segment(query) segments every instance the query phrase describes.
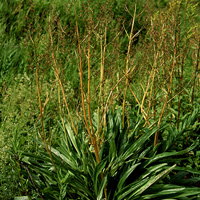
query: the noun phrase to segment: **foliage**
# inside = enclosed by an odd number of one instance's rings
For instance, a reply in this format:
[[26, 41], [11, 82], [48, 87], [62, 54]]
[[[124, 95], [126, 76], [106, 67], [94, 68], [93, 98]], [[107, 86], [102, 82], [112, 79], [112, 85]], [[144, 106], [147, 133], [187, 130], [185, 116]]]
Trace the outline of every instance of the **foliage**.
[[[0, 149], [2, 153], [0, 157], [1, 166], [0, 199], [11, 199], [15, 196], [24, 195], [28, 196], [32, 199], [188, 199], [199, 198], [199, 127], [199, 20], [198, 12], [199, 7], [196, 0], [187, 1], [179, 0], [153, 1], [144, 0], [140, 1], [123, 0], [111, 1], [42, 1], [34, 0], [26, 1], [12, 0], [3, 0], [0, 6], [0, 81], [1, 92], [0, 101]], [[10, 185], [10, 177], [13, 181]]]
[[[38, 108], [38, 104], [37, 91], [36, 86], [31, 79], [31, 77], [24, 73], [24, 76], [20, 75], [14, 78], [14, 82], [8, 88], [4, 88], [4, 92], [2, 102], [0, 106], [1, 114], [1, 125], [0, 146], [1, 154], [0, 158], [1, 164], [0, 166], [1, 170], [1, 190], [0, 194], [2, 199], [11, 199], [15, 196], [25, 193], [25, 188], [21, 186], [25, 186], [26, 182], [21, 174], [18, 164], [16, 162], [15, 157], [17, 154], [20, 160], [21, 158], [21, 152], [25, 151], [34, 152], [38, 149], [38, 145], [33, 141], [33, 138], [38, 138], [41, 126], [40, 121]], [[47, 132], [51, 132], [51, 135], [54, 142], [59, 135], [56, 133], [59, 131], [59, 127], [53, 126], [57, 119], [55, 115], [59, 113], [55, 107], [57, 99], [57, 92], [56, 87], [54, 93], [51, 88], [53, 86], [49, 83], [45, 83], [43, 86], [43, 93], [42, 98], [44, 101], [50, 99], [55, 102], [47, 105], [46, 107], [49, 111], [45, 113], [45, 129]], [[65, 89], [70, 91], [66, 85]], [[68, 94], [69, 96], [72, 94]]]
[[[57, 169], [56, 171], [49, 158], [48, 154], [41, 148], [38, 155], [24, 152], [21, 165], [26, 175], [29, 170], [29, 183], [37, 188], [39, 194], [45, 198], [52, 199], [103, 199], [103, 189], [106, 185], [108, 195], [108, 199], [155, 199], [159, 197], [163, 199], [168, 198], [175, 199], [184, 198], [189, 199], [200, 193], [198, 187], [188, 187], [190, 183], [195, 183], [189, 177], [193, 176], [199, 175], [199, 171], [190, 168], [179, 166], [178, 160], [185, 158], [199, 145], [198, 137], [194, 143], [185, 149], [173, 150], [173, 141], [166, 138], [162, 141], [167, 144], [168, 148], [163, 151], [153, 147], [152, 137], [158, 129], [157, 127], [153, 128], [140, 128], [145, 122], [140, 120], [135, 126], [133, 130], [128, 133], [127, 126], [123, 130], [121, 119], [121, 111], [116, 109], [115, 113], [108, 111], [104, 140], [100, 152], [101, 161], [97, 165], [94, 154], [93, 148], [90, 144], [82, 126], [80, 126], [78, 138], [76, 137], [71, 128], [67, 122], [65, 124], [67, 131], [67, 139], [63, 133], [55, 147], [51, 147], [51, 149]], [[177, 140], [185, 133], [187, 128], [191, 126], [192, 121], [198, 116], [196, 111], [191, 120], [186, 120], [182, 122], [186, 127], [177, 133], [175, 140]], [[100, 181], [101, 174], [103, 174], [104, 179]], [[141, 135], [137, 140], [135, 136]], [[200, 181], [196, 176], [196, 182]], [[170, 134], [172, 137], [176, 134]], [[186, 175], [188, 178], [184, 179]]]

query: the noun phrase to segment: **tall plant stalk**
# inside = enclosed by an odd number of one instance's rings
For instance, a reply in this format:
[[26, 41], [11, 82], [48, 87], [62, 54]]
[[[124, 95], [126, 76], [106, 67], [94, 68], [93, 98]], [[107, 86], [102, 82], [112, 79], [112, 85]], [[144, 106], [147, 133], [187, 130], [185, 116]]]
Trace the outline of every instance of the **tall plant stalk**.
[[122, 127], [124, 128], [125, 111], [125, 105], [127, 93], [128, 85], [128, 72], [129, 66], [130, 54], [130, 50], [132, 42], [133, 38], [134, 40], [135, 35], [133, 35], [133, 30], [135, 21], [136, 13], [136, 3], [135, 6], [134, 14], [131, 27], [131, 32], [129, 36], [127, 33], [127, 35], [129, 39], [128, 49], [127, 53], [126, 62], [126, 68], [125, 72], [126, 76], [126, 84], [125, 89], [123, 102], [122, 117]]
[[51, 152], [51, 138], [49, 138], [49, 145], [47, 142], [46, 134], [44, 129], [44, 125], [43, 116], [45, 106], [48, 102], [49, 98], [48, 100], [48, 97], [45, 103], [43, 108], [42, 106], [41, 95], [41, 90], [39, 84], [38, 67], [38, 65], [36, 59], [37, 55], [36, 51], [36, 47], [35, 43], [32, 38], [30, 34], [30, 39], [33, 44], [34, 48], [34, 60], [36, 67], [35, 76], [36, 74], [36, 83], [38, 95], [39, 106], [41, 122], [42, 130], [42, 135], [40, 132], [40, 136], [42, 140], [42, 141], [47, 152], [48, 153], [52, 163], [56, 171], [57, 171], [56, 165], [55, 164], [53, 160], [53, 158]]
[[88, 108], [88, 112], [89, 120], [93, 136], [94, 135], [95, 135], [93, 126], [91, 116], [90, 101], [90, 42], [91, 44], [90, 36], [91, 32], [89, 29], [88, 40], [88, 53], [87, 57], [88, 65], [88, 95], [87, 100]]
[[[171, 21], [173, 26], [173, 36], [172, 34], [173, 42], [173, 52], [172, 63], [170, 73], [170, 75], [167, 88], [167, 92], [163, 105], [158, 122], [158, 127], [160, 127], [161, 123], [164, 113], [165, 109], [169, 102], [171, 103], [171, 108], [172, 106], [172, 101], [168, 101], [168, 98], [172, 99], [173, 91], [173, 76], [175, 67], [177, 63], [177, 57], [179, 52], [177, 51], [180, 50], [176, 48], [178, 48], [179, 38], [178, 32], [179, 28], [180, 9], [181, 1], [175, 1], [175, 4], [173, 5], [175, 9], [175, 14], [171, 16], [173, 20]], [[159, 133], [157, 132], [155, 133], [154, 142], [154, 146], [156, 146], [158, 142], [158, 137]]]
[[[160, 127], [163, 115], [164, 115], [165, 108], [168, 102], [168, 97], [170, 93], [171, 86], [173, 78], [173, 74], [175, 66], [176, 52], [176, 41], [177, 43], [176, 37], [176, 33], [175, 35], [174, 44], [173, 57], [171, 71], [169, 83], [168, 85], [167, 94], [165, 98], [165, 102], [164, 102], [160, 116], [158, 122], [158, 127]], [[154, 146], [156, 146], [158, 142], [158, 137], [159, 133], [157, 132], [155, 133], [154, 142]]]
[[[90, 109], [90, 30], [89, 33], [88, 50], [88, 87], [88, 107], [89, 121], [91, 126], [92, 132], [93, 133], [91, 133], [89, 125], [87, 121], [87, 117], [85, 107], [84, 99], [83, 82], [83, 76], [82, 61], [81, 48], [81, 44], [79, 35], [78, 24], [77, 19], [76, 22], [76, 30], [78, 43], [79, 59], [79, 69], [80, 83], [81, 91], [82, 105], [84, 116], [86, 128], [90, 137], [92, 144], [92, 145], [94, 149], [97, 162], [98, 163], [100, 162], [99, 153], [99, 149], [97, 141], [97, 138], [94, 132], [91, 118]], [[104, 191], [105, 199], [107, 199], [107, 191], [106, 187], [104, 187]], [[102, 182], [104, 177], [103, 175], [103, 172], [100, 173], [101, 178]], [[103, 79], [103, 71], [102, 73], [102, 81]], [[76, 11], [75, 12], [76, 14]]]
[[92, 145], [94, 148], [96, 159], [98, 164], [100, 162], [99, 155], [99, 151], [97, 142], [95, 133], [93, 134], [91, 133], [89, 125], [87, 119], [86, 111], [85, 106], [84, 99], [83, 82], [83, 74], [82, 63], [81, 46], [79, 34], [78, 25], [77, 19], [76, 22], [76, 30], [78, 43], [79, 59], [79, 72], [80, 82], [81, 92], [82, 106], [84, 117], [86, 128], [90, 137], [92, 144]]
[[64, 90], [63, 85], [60, 78], [59, 71], [56, 60], [53, 47], [53, 40], [51, 28], [50, 23], [50, 15], [49, 18], [49, 32], [51, 43], [51, 52], [54, 65], [54, 66], [53, 70], [56, 78], [60, 86], [62, 93], [66, 108], [67, 108], [68, 115], [69, 115], [72, 127], [76, 135], [78, 134], [78, 133], [74, 124], [71, 114], [68, 103], [66, 99], [65, 91]]
[[98, 126], [98, 130], [100, 125], [99, 121], [100, 123], [100, 119], [101, 117], [99, 116], [103, 116], [104, 118], [104, 126], [106, 122], [105, 115], [103, 115], [104, 105], [104, 76], [105, 60], [106, 49], [106, 45], [107, 29], [107, 22], [105, 22], [104, 39], [104, 43], [101, 35], [100, 39], [101, 53], [101, 59], [100, 76], [100, 95], [99, 93], [100, 99], [100, 103], [98, 109], [98, 116], [99, 114], [98, 119], [99, 117]]
[[49, 138], [49, 143], [48, 145], [47, 140], [44, 128], [43, 115], [43, 111], [41, 97], [41, 90], [39, 86], [38, 68], [37, 63], [36, 65], [36, 82], [38, 94], [39, 104], [40, 112], [41, 122], [42, 130], [42, 134], [40, 134], [42, 140], [46, 150], [48, 153], [52, 163], [55, 168], [56, 172], [57, 170], [56, 166], [53, 160], [53, 158], [51, 152], [51, 138]]

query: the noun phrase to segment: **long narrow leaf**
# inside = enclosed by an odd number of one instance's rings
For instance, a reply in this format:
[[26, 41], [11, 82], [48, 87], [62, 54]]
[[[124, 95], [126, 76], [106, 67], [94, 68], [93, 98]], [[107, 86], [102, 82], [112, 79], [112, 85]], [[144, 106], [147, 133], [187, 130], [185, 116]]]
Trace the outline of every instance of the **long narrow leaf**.
[[103, 181], [101, 183], [100, 187], [98, 191], [97, 198], [97, 200], [102, 200], [103, 198], [102, 199], [103, 195], [103, 191], [106, 185], [107, 181], [107, 177], [104, 177]]
[[121, 200], [127, 199], [125, 198], [132, 192], [133, 192], [144, 185], [147, 181], [148, 183], [149, 178], [147, 178], [143, 180], [135, 181], [134, 183], [130, 184], [119, 191], [115, 192], [114, 199]]
[[167, 152], [161, 153], [157, 155], [152, 159], [151, 159], [148, 161], [147, 162], [145, 165], [145, 167], [154, 162], [163, 158], [174, 156], [186, 154], [186, 153], [191, 151], [196, 148], [199, 143], [199, 140], [196, 140], [191, 146], [181, 151]]
[[55, 155], [59, 157], [71, 167], [73, 167], [71, 168], [79, 171], [81, 170], [72, 162], [66, 157], [57, 150], [53, 148], [51, 148], [51, 152], [55, 154]]
[[129, 168], [131, 169], [127, 170], [125, 174], [121, 177], [119, 182], [117, 186], [118, 191], [121, 190], [122, 187], [124, 183], [129, 176], [134, 170], [136, 167], [140, 165], [140, 163], [138, 163], [136, 164]]
[[67, 122], [65, 125], [69, 136], [71, 141], [79, 156], [80, 156], [80, 152], [78, 147], [76, 141], [74, 133], [71, 128], [71, 127]]
[[137, 140], [135, 142], [123, 155], [123, 158], [126, 159], [127, 159], [132, 155], [137, 153], [151, 136], [157, 131], [158, 131], [158, 127], [155, 127], [155, 128], [151, 130], [143, 135]]
[[98, 164], [95, 168], [93, 175], [94, 185], [95, 192], [97, 195], [98, 189], [98, 182], [100, 173], [102, 173], [102, 172], [105, 167], [107, 161], [105, 160], [104, 160], [99, 163]]
[[142, 194], [143, 192], [157, 181], [163, 177], [163, 176], [167, 174], [171, 171], [177, 166], [175, 165], [174, 165], [169, 168], [165, 170], [156, 176], [151, 178], [150, 179], [147, 183], [131, 195], [131, 197]]

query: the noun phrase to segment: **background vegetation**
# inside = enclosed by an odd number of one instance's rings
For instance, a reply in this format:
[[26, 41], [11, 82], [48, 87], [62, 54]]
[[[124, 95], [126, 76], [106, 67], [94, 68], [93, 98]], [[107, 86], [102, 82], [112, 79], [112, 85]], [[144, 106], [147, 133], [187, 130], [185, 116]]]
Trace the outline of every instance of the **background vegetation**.
[[199, 186], [200, 182], [199, 161], [200, 152], [199, 143], [199, 111], [200, 107], [199, 86], [199, 48], [200, 44], [199, 33], [199, 6], [196, 0], [180, 0], [150, 1], [146, 0], [94, 1], [72, 1], [2, 0], [0, 7], [0, 87], [1, 91], [0, 102], [0, 199], [12, 199], [17, 196], [27, 196], [31, 199], [188, 199], [200, 199]]

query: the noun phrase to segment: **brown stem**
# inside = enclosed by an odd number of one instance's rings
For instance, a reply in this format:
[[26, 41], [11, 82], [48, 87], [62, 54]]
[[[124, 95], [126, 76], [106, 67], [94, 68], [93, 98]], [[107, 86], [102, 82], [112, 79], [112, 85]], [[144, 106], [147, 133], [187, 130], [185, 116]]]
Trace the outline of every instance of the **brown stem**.
[[41, 138], [45, 147], [45, 148], [49, 155], [52, 163], [54, 165], [56, 172], [57, 170], [57, 169], [53, 160], [53, 158], [51, 152], [51, 148], [52, 147], [48, 146], [46, 139], [46, 135], [44, 130], [43, 117], [44, 108], [48, 101], [48, 98], [46, 101], [43, 108], [42, 109], [41, 95], [41, 91], [39, 85], [38, 68], [37, 62], [36, 59], [37, 55], [36, 50], [36, 46], [34, 41], [31, 36], [31, 33], [30, 35], [30, 39], [32, 42], [34, 46], [34, 61], [36, 65], [36, 82], [38, 94], [39, 102], [40, 114], [42, 129], [42, 134], [40, 133]]
[[[94, 149], [97, 162], [98, 163], [100, 162], [98, 145], [97, 143], [96, 136], [94, 132], [91, 118], [90, 109], [90, 34], [89, 32], [88, 53], [88, 111], [90, 126], [91, 124], [92, 133], [91, 133], [87, 120], [86, 112], [85, 108], [84, 99], [83, 82], [83, 74], [82, 63], [81, 46], [78, 27], [77, 19], [76, 22], [76, 30], [78, 42], [79, 56], [79, 69], [80, 83], [81, 91], [82, 105], [84, 116], [86, 127], [87, 130], [90, 136]], [[107, 199], [107, 191], [105, 187], [104, 186], [104, 191], [105, 199]], [[102, 182], [104, 177], [102, 171], [100, 175], [101, 177]], [[76, 16], [76, 12], [75, 10], [75, 14]]]
[[[104, 119], [104, 115], [106, 115], [107, 111], [108, 111], [110, 98], [111, 98], [114, 91], [122, 80], [125, 78], [126, 78], [126, 74], [122, 76], [112, 89], [109, 94], [106, 102], [102, 118], [101, 117], [100, 128], [101, 126], [102, 124]], [[134, 70], [136, 66], [134, 66], [131, 71], [129, 68], [128, 71], [127, 75], [131, 74], [133, 70]], [[97, 133], [97, 136], [99, 134], [100, 130], [101, 129], [99, 129]]]
[[[79, 55], [79, 71], [80, 81], [81, 93], [82, 105], [84, 117], [87, 131], [90, 136], [92, 143], [92, 145], [94, 149], [97, 162], [98, 163], [100, 162], [99, 155], [99, 151], [97, 143], [95, 134], [92, 135], [92, 134], [89, 127], [87, 120], [86, 112], [85, 107], [84, 99], [83, 82], [82, 78], [83, 78], [82, 62], [81, 47], [80, 39], [79, 35], [78, 24], [76, 19], [76, 30], [78, 43]], [[75, 16], [76, 14], [76, 9], [75, 11]]]
[[47, 144], [46, 134], [45, 133], [44, 128], [43, 115], [43, 111], [41, 99], [41, 91], [39, 85], [38, 71], [38, 67], [36, 63], [36, 80], [38, 95], [39, 101], [40, 115], [41, 119], [42, 133], [41, 138], [44, 144], [45, 148], [49, 155], [52, 163], [54, 165], [56, 172], [57, 170], [56, 166], [53, 160], [53, 158], [51, 152], [51, 146]]
[[69, 116], [71, 121], [72, 127], [76, 135], [78, 134], [77, 130], [76, 129], [71, 115], [67, 101], [65, 96], [65, 92], [60, 78], [59, 76], [59, 72], [55, 57], [53, 47], [53, 41], [51, 29], [50, 22], [50, 15], [49, 18], [49, 31], [51, 42], [51, 50], [53, 62], [55, 67], [54, 69], [54, 73], [57, 80], [60, 86], [63, 96], [63, 97], [67, 110]]
[[130, 55], [130, 50], [132, 41], [134, 37], [133, 35], [133, 31], [134, 25], [136, 14], [136, 3], [135, 6], [134, 14], [132, 22], [131, 31], [129, 38], [128, 51], [127, 50], [126, 65], [126, 85], [124, 94], [123, 105], [122, 122], [122, 126], [124, 129], [124, 125], [125, 111], [125, 105], [127, 92], [128, 86], [128, 76], [127, 78], [129, 65]]
[[88, 97], [87, 101], [88, 105], [88, 112], [89, 120], [93, 136], [94, 135], [95, 135], [92, 122], [91, 116], [90, 101], [90, 41], [91, 43], [90, 38], [90, 31], [89, 29], [88, 44], [88, 54], [87, 58], [88, 62]]
[[[169, 81], [167, 93], [164, 104], [163, 105], [163, 106], [160, 116], [158, 123], [158, 127], [160, 127], [161, 122], [164, 112], [166, 106], [168, 101], [168, 97], [170, 92], [171, 85], [173, 76], [173, 73], [175, 65], [176, 49], [176, 40], [174, 43], [174, 51], [172, 65], [170, 79]], [[155, 133], [154, 142], [154, 146], [156, 146], [158, 142], [158, 132]]]

